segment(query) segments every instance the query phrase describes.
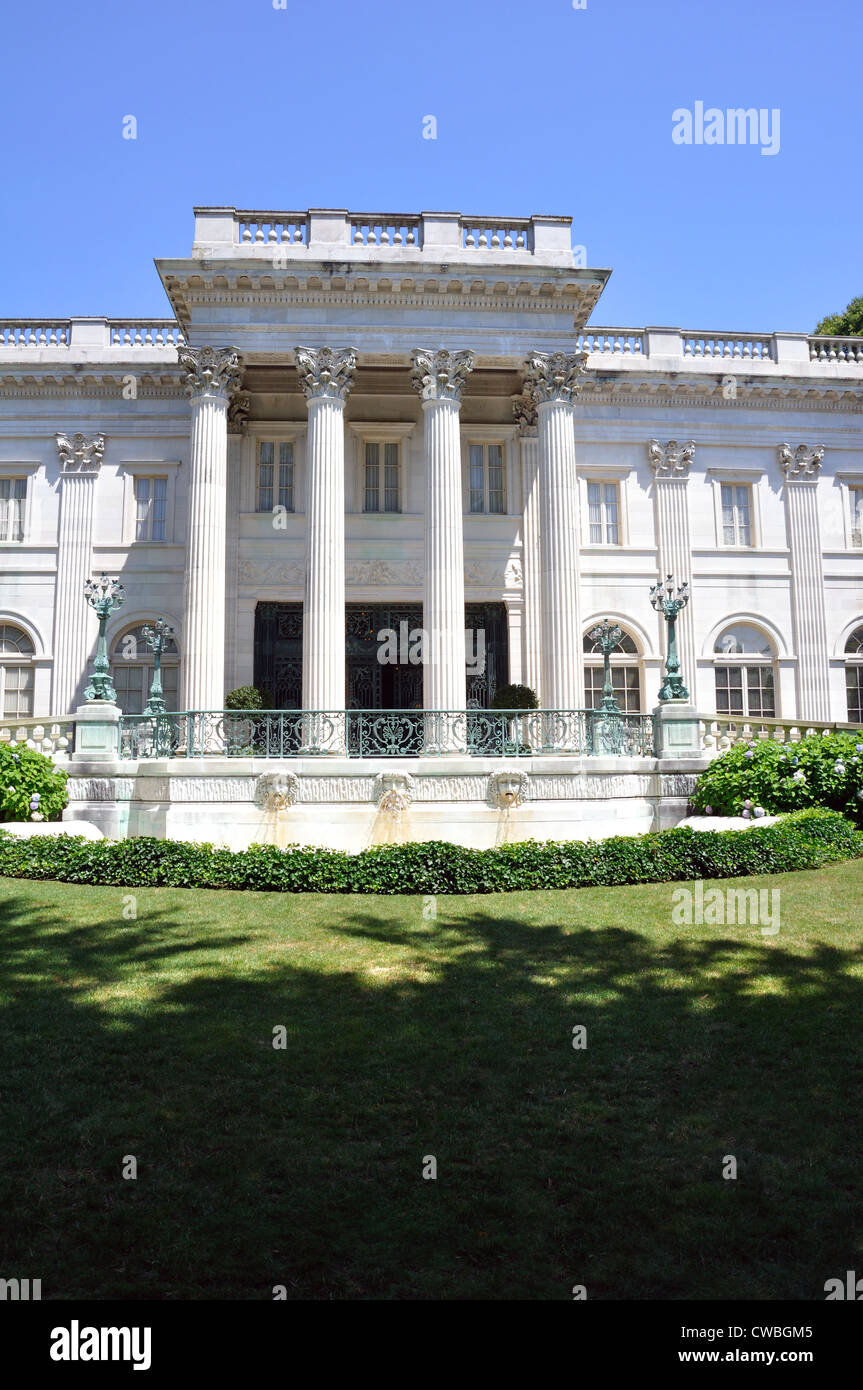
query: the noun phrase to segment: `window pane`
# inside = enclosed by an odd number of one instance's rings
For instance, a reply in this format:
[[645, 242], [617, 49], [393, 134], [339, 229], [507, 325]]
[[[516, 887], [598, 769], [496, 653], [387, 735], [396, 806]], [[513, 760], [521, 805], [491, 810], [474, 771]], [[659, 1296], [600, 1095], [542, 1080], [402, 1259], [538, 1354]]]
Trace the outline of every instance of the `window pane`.
[[272, 512], [273, 502], [274, 444], [270, 442], [261, 442], [260, 447], [258, 477], [258, 490], [256, 510], [260, 512]]
[[489, 445], [488, 450], [489, 496], [489, 513], [501, 514], [504, 512], [504, 493], [503, 456], [502, 445]]
[[398, 512], [400, 508], [399, 487], [399, 447], [397, 443], [387, 443], [384, 447], [384, 510], [388, 512]]
[[851, 546], [855, 548], [863, 548], [863, 488], [850, 488], [851, 525]]
[[294, 463], [293, 444], [289, 442], [282, 442], [279, 447], [279, 504], [290, 512], [294, 512]]
[[618, 490], [616, 484], [606, 484], [604, 488], [605, 510], [606, 514], [605, 519], [606, 543], [615, 545], [619, 544], [618, 499]]
[[752, 716], [773, 717], [775, 713], [775, 706], [773, 686], [773, 673], [771, 667], [752, 666], [748, 668], [748, 698], [749, 704], [748, 713]]
[[136, 477], [135, 482], [136, 514], [136, 541], [146, 541], [148, 537], [149, 504], [150, 494], [150, 479], [141, 477]]
[[722, 485], [721, 492], [723, 531], [723, 544], [734, 545], [736, 537], [733, 489], [730, 485]]
[[596, 483], [588, 483], [589, 538], [591, 544], [602, 544], [602, 514], [600, 485]]
[[470, 512], [483, 512], [485, 508], [483, 448], [479, 445], [471, 445], [469, 450], [470, 492]]
[[737, 520], [738, 544], [747, 546], [751, 545], [750, 506], [750, 491], [748, 487], [737, 487]]
[[153, 483], [153, 496], [151, 537], [153, 541], [165, 541], [166, 535], [167, 478], [154, 478]]
[[378, 512], [380, 508], [379, 457], [379, 445], [375, 443], [367, 443], [365, 447], [365, 493], [364, 510], [368, 512]]
[[847, 666], [846, 671], [846, 686], [848, 717], [848, 721], [854, 723], [863, 722], [863, 666]]

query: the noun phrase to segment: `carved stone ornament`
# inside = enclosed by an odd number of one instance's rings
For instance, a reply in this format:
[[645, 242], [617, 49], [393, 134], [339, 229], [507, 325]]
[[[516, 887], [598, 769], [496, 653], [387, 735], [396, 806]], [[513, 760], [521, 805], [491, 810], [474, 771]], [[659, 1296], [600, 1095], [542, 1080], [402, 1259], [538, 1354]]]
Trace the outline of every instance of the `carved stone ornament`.
[[216, 349], [207, 346], [199, 348], [178, 347], [177, 351], [179, 364], [186, 374], [185, 392], [192, 397], [208, 395], [230, 398], [240, 386], [243, 368], [238, 352], [234, 348]]
[[530, 395], [523, 394], [512, 398], [512, 412], [518, 435], [522, 437], [537, 435], [538, 420], [535, 402]]
[[69, 437], [61, 433], [56, 434], [62, 472], [97, 473], [101, 465], [105, 446], [105, 438], [101, 433], [90, 439], [79, 432]]
[[295, 352], [295, 361], [302, 389], [308, 399], [322, 397], [344, 401], [349, 394], [356, 365], [357, 350], [353, 348], [333, 349], [328, 347], [314, 348], [296, 347]]
[[550, 354], [534, 352], [524, 362], [524, 394], [529, 397], [535, 406], [551, 402], [571, 405], [580, 389], [585, 371], [588, 354], [584, 351], [571, 354], [560, 352]]
[[493, 773], [489, 776], [487, 797], [491, 804], [501, 809], [510, 809], [523, 804], [529, 797], [529, 778], [527, 773], [520, 769], [505, 769]]
[[243, 434], [246, 429], [251, 408], [251, 399], [249, 393], [241, 392], [234, 396], [228, 408], [227, 419], [228, 432], [234, 434]]
[[474, 365], [474, 353], [468, 350], [452, 352], [446, 349], [432, 350], [417, 349], [411, 353], [412, 365], [411, 374], [412, 384], [423, 402], [449, 400], [460, 402], [465, 382]]
[[256, 779], [253, 796], [255, 804], [265, 811], [277, 811], [286, 810], [296, 803], [299, 798], [300, 784], [297, 775], [287, 770], [262, 774]]
[[406, 808], [413, 799], [415, 787], [415, 779], [410, 773], [401, 771], [386, 771], [377, 774], [374, 780], [371, 800], [379, 807], [386, 797], [388, 804], [396, 797], [402, 809]]
[[793, 450], [786, 442], [778, 446], [778, 458], [788, 480], [818, 478], [825, 452], [824, 446], [808, 447], [803, 443]]
[[663, 445], [659, 440], [653, 439], [648, 442], [648, 459], [656, 477], [685, 477], [689, 475], [690, 468], [694, 460], [695, 444], [691, 439], [681, 444], [672, 439]]

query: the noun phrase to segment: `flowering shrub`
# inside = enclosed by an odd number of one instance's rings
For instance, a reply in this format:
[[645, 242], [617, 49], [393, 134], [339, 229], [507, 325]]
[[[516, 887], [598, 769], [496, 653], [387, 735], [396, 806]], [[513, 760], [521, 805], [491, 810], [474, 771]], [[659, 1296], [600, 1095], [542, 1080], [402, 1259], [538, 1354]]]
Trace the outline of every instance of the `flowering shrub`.
[[863, 735], [862, 731], [810, 735], [795, 743], [782, 744], [769, 740], [756, 740], [738, 744], [715, 760], [699, 778], [692, 800], [694, 809], [708, 814], [756, 816], [760, 812], [772, 813], [818, 807], [838, 810], [858, 821], [863, 821]]
[[17, 821], [28, 820], [36, 813], [46, 820], [57, 819], [67, 803], [66, 773], [58, 770], [49, 758], [24, 743], [0, 745], [0, 821]]

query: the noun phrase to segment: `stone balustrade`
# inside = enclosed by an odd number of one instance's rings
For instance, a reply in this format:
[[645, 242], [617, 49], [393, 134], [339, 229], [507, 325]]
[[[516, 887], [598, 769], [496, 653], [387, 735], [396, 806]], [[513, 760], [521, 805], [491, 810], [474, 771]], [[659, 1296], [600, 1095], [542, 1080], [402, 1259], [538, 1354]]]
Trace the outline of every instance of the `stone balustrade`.
[[739, 743], [757, 740], [783, 743], [794, 743], [812, 733], [828, 734], [839, 731], [862, 732], [859, 725], [844, 723], [775, 719], [777, 718], [745, 719], [741, 716], [733, 717], [702, 718], [702, 749], [712, 756], [717, 756]]
[[644, 332], [639, 329], [611, 329], [595, 328], [579, 333], [577, 337], [577, 348], [592, 354], [618, 354], [643, 355], [646, 349]]
[[465, 249], [471, 249], [512, 250], [518, 252], [529, 252], [533, 249], [531, 243], [532, 228], [530, 219], [510, 219], [505, 222], [499, 219], [486, 219], [461, 217], [460, 222], [462, 235], [461, 244]]
[[239, 245], [273, 246], [306, 245], [308, 232], [308, 214], [304, 212], [259, 212], [248, 210], [235, 213]]
[[110, 346], [141, 347], [176, 347], [185, 344], [186, 340], [178, 324], [173, 320], [151, 319], [129, 321], [111, 319], [108, 323]]
[[725, 334], [705, 332], [683, 333], [683, 356], [741, 359], [771, 359], [775, 360], [775, 352], [772, 334]]
[[70, 338], [70, 320], [33, 319], [31, 320], [0, 320], [0, 349], [20, 349], [47, 346], [68, 346]]
[[846, 362], [863, 363], [863, 337], [833, 337], [818, 335], [809, 336], [810, 359], [819, 362]]
[[73, 752], [75, 725], [73, 719], [57, 722], [31, 717], [0, 722], [0, 744], [13, 744], [24, 743], [29, 747], [50, 756], [57, 754], [64, 755]]
[[389, 247], [410, 246], [420, 246], [422, 235], [422, 218], [415, 216], [360, 214], [352, 214], [350, 220], [350, 240], [352, 245], [363, 246], [379, 250]]

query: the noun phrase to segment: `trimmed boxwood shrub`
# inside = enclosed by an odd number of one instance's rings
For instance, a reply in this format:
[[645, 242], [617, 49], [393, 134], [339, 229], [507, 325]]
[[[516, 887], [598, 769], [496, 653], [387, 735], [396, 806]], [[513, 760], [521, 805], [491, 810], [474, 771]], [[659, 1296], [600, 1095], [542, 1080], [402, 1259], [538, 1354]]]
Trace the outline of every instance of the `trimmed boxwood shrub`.
[[709, 806], [714, 814], [737, 815], [760, 806], [769, 814], [818, 806], [839, 811], [859, 822], [863, 819], [863, 735], [862, 731], [809, 735], [797, 742], [783, 744], [770, 740], [754, 740], [736, 745], [718, 758], [700, 775], [691, 799], [694, 809], [703, 813]]
[[264, 707], [261, 692], [254, 686], [238, 687], [230, 692], [225, 696], [225, 710], [247, 711], [260, 710]]
[[66, 790], [67, 774], [56, 768], [51, 759], [23, 743], [0, 744], [0, 821], [28, 821], [35, 810], [46, 820], [56, 819], [65, 807], [68, 799]]
[[471, 894], [732, 877], [807, 869], [863, 855], [863, 833], [836, 812], [812, 810], [790, 815], [771, 825], [740, 831], [697, 831], [684, 827], [633, 837], [616, 837], [599, 842], [523, 842], [480, 851], [442, 842], [380, 846], [352, 855], [342, 851], [259, 845], [237, 852], [212, 847], [150, 838], [92, 842], [73, 837], [15, 839], [0, 832], [0, 875], [123, 887], [170, 886], [261, 891], [388, 894]]
[[536, 694], [531, 688], [521, 684], [508, 684], [497, 688], [490, 704], [490, 708], [497, 710], [537, 710], [539, 702]]

